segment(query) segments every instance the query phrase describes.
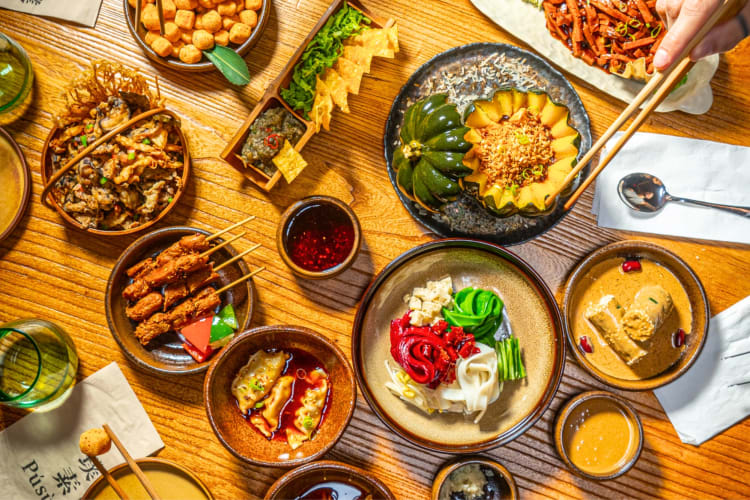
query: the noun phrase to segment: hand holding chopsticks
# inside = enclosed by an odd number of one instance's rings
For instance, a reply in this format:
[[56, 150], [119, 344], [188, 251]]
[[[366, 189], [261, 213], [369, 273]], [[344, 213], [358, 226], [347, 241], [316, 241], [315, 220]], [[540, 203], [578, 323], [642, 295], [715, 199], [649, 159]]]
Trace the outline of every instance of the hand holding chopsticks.
[[693, 64], [689, 57], [691, 51], [718, 22], [727, 20], [737, 14], [744, 5], [745, 0], [724, 0], [719, 7], [702, 27], [697, 34], [684, 48], [672, 64], [662, 72], [657, 71], [641, 91], [590, 149], [576, 166], [567, 176], [560, 187], [548, 196], [546, 202], [547, 206], [551, 205], [559, 194], [563, 190], [572, 182], [609, 140], [643, 104], [643, 108], [612, 148], [565, 204], [565, 209], [569, 210], [583, 192], [606, 166], [622, 147], [640, 127], [651, 113], [669, 94], [675, 85], [689, 70]]

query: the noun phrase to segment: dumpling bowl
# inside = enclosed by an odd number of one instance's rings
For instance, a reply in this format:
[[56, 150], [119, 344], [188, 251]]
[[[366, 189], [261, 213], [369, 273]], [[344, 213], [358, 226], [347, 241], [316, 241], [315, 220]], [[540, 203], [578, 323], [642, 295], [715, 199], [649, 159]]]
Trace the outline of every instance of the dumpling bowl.
[[[352, 370], [342, 351], [329, 339], [310, 329], [298, 326], [276, 325], [255, 328], [242, 333], [221, 350], [210, 365], [204, 384], [204, 398], [209, 422], [218, 439], [229, 452], [242, 461], [256, 465], [272, 467], [295, 467], [318, 459], [333, 447], [340, 438], [352, 418], [356, 401], [356, 387]], [[280, 431], [273, 439], [268, 439], [251, 423], [251, 419], [241, 411], [238, 401], [232, 391], [232, 385], [235, 378], [251, 357], [260, 351], [275, 353], [280, 351], [302, 353], [316, 359], [327, 374], [330, 393], [320, 423], [315, 427], [310, 440], [303, 442], [297, 449], [292, 449]], [[296, 401], [290, 401], [283, 412], [296, 405]], [[280, 423], [285, 418], [282, 413]]]

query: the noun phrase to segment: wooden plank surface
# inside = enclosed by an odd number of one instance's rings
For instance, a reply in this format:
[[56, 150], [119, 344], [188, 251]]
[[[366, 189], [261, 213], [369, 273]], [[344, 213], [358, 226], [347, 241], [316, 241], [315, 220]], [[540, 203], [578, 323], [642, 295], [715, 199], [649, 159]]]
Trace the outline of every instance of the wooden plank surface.
[[[79, 381], [114, 360], [119, 363], [167, 446], [159, 456], [182, 462], [203, 478], [218, 498], [259, 498], [284, 470], [249, 466], [233, 458], [217, 441], [207, 421], [202, 398], [202, 375], [180, 378], [157, 377], [137, 370], [123, 357], [106, 326], [103, 305], [106, 282], [115, 259], [135, 237], [101, 240], [64, 226], [57, 214], [40, 204], [39, 153], [60, 104], [60, 89], [93, 59], [102, 58], [125, 62], [159, 77], [167, 105], [181, 116], [195, 158], [195, 175], [181, 203], [160, 225], [188, 224], [216, 230], [251, 213], [257, 215], [245, 240], [264, 244], [247, 261], [268, 267], [255, 281], [261, 302], [252, 325], [287, 323], [308, 326], [332, 337], [348, 354], [352, 321], [359, 300], [371, 277], [402, 252], [435, 237], [411, 219], [389, 183], [382, 155], [382, 134], [389, 106], [403, 83], [420, 64], [445, 49], [470, 42], [489, 41], [518, 43], [474, 9], [468, 0], [365, 0], [366, 5], [398, 20], [402, 49], [395, 60], [376, 60], [358, 95], [350, 97], [351, 114], [334, 113], [331, 131], [316, 135], [303, 151], [312, 165], [291, 186], [282, 181], [271, 193], [263, 193], [215, 158], [327, 6], [326, 0], [275, 0], [265, 36], [246, 58], [253, 76], [250, 86], [231, 89], [218, 73], [186, 74], [153, 66], [139, 50], [126, 28], [120, 0], [105, 0], [95, 30], [0, 10], [0, 29], [20, 42], [29, 52], [36, 71], [33, 107], [8, 129], [21, 145], [33, 170], [33, 199], [26, 216], [14, 234], [0, 245], [0, 322], [35, 315], [62, 325], [75, 339], [81, 361]], [[601, 386], [568, 358], [564, 379], [550, 409], [524, 436], [489, 453], [507, 466], [516, 478], [523, 497], [630, 497], [701, 498], [750, 496], [750, 445], [747, 440], [750, 424], [747, 420], [699, 447], [682, 444], [652, 393], [621, 393], [636, 406], [645, 427], [645, 450], [633, 470], [614, 482], [582, 481], [566, 470], [553, 449], [551, 431], [555, 412], [570, 395]], [[747, 246], [654, 237], [598, 228], [591, 213], [591, 191], [559, 225], [534, 241], [511, 248], [539, 271], [561, 300], [563, 281], [574, 264], [598, 246], [624, 238], [641, 238], [667, 246], [690, 263], [704, 283], [714, 315], [750, 294], [750, 251]], [[349, 202], [360, 218], [365, 238], [363, 251], [352, 269], [330, 281], [310, 282], [294, 278], [277, 255], [274, 239], [278, 217], [289, 204], [304, 196], [321, 193], [331, 194]], [[360, 395], [351, 425], [327, 458], [345, 461], [366, 468], [382, 478], [400, 499], [426, 499], [435, 471], [450, 456], [422, 451], [394, 435], [376, 418]], [[750, 120], [750, 63], [745, 44], [724, 57], [712, 85], [716, 100], [708, 115], [694, 116], [678, 113], [652, 116], [645, 130], [750, 146], [746, 127]], [[571, 78], [591, 117], [595, 138], [625, 106], [575, 78]], [[0, 429], [16, 421], [23, 413], [0, 407]], [[720, 409], [706, 408], [707, 415]]]

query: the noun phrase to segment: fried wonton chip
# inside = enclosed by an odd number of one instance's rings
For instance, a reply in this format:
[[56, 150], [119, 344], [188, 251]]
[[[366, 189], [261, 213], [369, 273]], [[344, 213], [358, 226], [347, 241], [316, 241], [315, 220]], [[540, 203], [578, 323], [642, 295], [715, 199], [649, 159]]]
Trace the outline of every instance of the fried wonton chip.
[[360, 45], [344, 45], [343, 50], [342, 57], [351, 61], [360, 67], [361, 67], [364, 73], [369, 73], [373, 54], [370, 49]]
[[344, 112], [349, 114], [347, 84], [341, 76], [332, 68], [327, 68], [324, 73], [323, 81], [329, 89], [332, 101]]
[[301, 155], [301, 154], [294, 149], [288, 140], [285, 140], [283, 147], [279, 152], [272, 160], [278, 169], [282, 174], [288, 183], [291, 183], [302, 171], [307, 165], [307, 163]]
[[370, 51], [373, 56], [379, 57], [394, 58], [396, 53], [399, 49], [398, 45], [397, 32], [395, 25], [390, 28], [384, 29], [371, 29], [363, 31], [360, 35], [354, 36], [347, 40], [347, 44], [361, 46]]
[[346, 84], [348, 92], [357, 95], [359, 91], [361, 80], [364, 72], [362, 68], [358, 66], [350, 60], [342, 56], [338, 58], [337, 62], [334, 65], [334, 70], [339, 74]]
[[330, 130], [330, 123], [333, 106], [333, 101], [331, 95], [331, 91], [324, 81], [320, 80], [320, 74], [316, 78], [316, 90], [311, 113], [311, 117], [316, 127], [316, 133], [320, 131], [321, 126], [326, 130]]

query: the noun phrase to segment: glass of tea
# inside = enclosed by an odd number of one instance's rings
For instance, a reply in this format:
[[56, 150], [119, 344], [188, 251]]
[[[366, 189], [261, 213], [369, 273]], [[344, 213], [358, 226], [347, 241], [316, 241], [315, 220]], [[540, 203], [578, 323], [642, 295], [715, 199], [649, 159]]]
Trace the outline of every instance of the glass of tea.
[[21, 319], [0, 326], [0, 404], [23, 408], [33, 408], [37, 410], [49, 410], [62, 404], [70, 393], [74, 385], [78, 366], [78, 359], [72, 339], [62, 328], [48, 321], [39, 319]]
[[0, 32], [0, 125], [5, 125], [20, 117], [25, 111], [30, 101], [34, 75], [31, 62], [25, 50], [17, 42]]

